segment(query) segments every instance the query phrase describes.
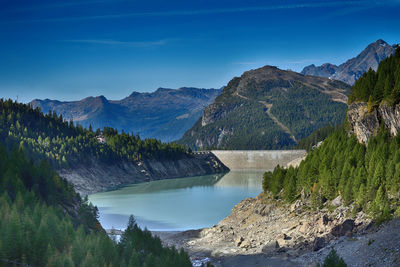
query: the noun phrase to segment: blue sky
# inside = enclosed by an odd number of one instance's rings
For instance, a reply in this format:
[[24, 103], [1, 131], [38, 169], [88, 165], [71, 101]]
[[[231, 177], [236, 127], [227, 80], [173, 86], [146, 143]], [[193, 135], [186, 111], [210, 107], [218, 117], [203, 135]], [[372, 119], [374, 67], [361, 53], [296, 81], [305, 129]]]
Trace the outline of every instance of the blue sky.
[[173, 1], [157, 0], [137, 1], [133, 0], [39, 1], [0, 0], [0, 97], [16, 99], [25, 103], [35, 98], [46, 98], [64, 100], [77, 100], [90, 95], [103, 95], [110, 99], [120, 99], [135, 91], [153, 91], [159, 87], [176, 88], [184, 86], [207, 88], [218, 88], [226, 84], [232, 77], [241, 75], [243, 71], [267, 65], [274, 65], [284, 69], [299, 71], [306, 65], [329, 62], [339, 64], [356, 55], [368, 44], [381, 38], [391, 44], [400, 42], [400, 0], [376, 1], [342, 1], [302, 0], [258, 1], [253, 0]]

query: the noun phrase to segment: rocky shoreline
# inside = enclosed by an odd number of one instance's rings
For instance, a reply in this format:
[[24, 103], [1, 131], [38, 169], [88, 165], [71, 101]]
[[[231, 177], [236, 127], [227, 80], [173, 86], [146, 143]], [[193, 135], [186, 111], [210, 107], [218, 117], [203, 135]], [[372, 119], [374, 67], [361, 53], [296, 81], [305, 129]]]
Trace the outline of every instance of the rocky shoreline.
[[205, 175], [226, 172], [230, 170], [212, 153], [204, 153], [191, 155], [177, 160], [144, 160], [136, 162], [122, 162], [115, 164], [107, 164], [99, 162], [92, 162], [91, 166], [83, 165], [79, 165], [66, 169], [62, 169], [58, 170], [58, 174], [74, 185], [76, 191], [82, 195], [86, 195], [98, 192], [114, 189], [125, 185], [156, 180]]
[[279, 266], [315, 266], [322, 262], [331, 249], [335, 248], [340, 256], [351, 266], [400, 266], [400, 219], [396, 219], [376, 227], [367, 216], [361, 212], [352, 215], [352, 207], [344, 206], [340, 197], [330, 202], [320, 210], [309, 210], [307, 203], [300, 200], [289, 206], [279, 201], [269, 199], [262, 193], [256, 198], [245, 199], [234, 207], [231, 214], [217, 225], [210, 228], [180, 232], [157, 232], [153, 234], [160, 237], [166, 245], [182, 248], [188, 251], [194, 261], [200, 261], [208, 258], [215, 266]]

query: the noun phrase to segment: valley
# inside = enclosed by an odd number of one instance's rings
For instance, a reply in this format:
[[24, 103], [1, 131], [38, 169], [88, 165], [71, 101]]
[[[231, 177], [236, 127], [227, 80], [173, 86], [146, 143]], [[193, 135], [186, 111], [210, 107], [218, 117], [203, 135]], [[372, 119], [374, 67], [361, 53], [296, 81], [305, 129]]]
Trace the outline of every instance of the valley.
[[145, 93], [133, 92], [128, 96], [120, 100], [108, 100], [104, 96], [92, 97], [87, 97], [79, 101], [62, 101], [46, 99], [43, 100], [39, 99], [32, 100], [29, 104], [34, 108], [40, 108], [43, 113], [54, 112], [66, 119], [71, 120], [80, 125], [86, 128], [90, 126], [95, 129], [99, 128], [110, 127], [129, 133], [133, 133], [139, 135], [143, 138], [156, 138], [166, 142], [177, 140], [183, 135], [185, 131], [191, 127], [200, 116], [206, 106], [210, 104], [221, 91], [220, 89], [205, 89], [186, 87], [177, 89], [159, 88], [155, 91], [150, 93]]
[[42, 0], [32, 1], [3, 0], [0, 10], [0, 189], [0, 267], [400, 267], [400, 1], [253, 0], [183, 1]]
[[273, 170], [277, 165], [285, 166], [294, 160], [299, 159], [305, 156], [305, 151], [213, 151], [209, 153], [216, 156], [218, 160], [228, 167], [232, 171], [212, 175], [192, 177], [186, 177], [175, 179], [165, 179], [158, 181], [147, 182], [126, 186], [114, 191], [109, 191], [90, 195], [89, 200], [100, 209], [100, 221], [105, 229], [115, 228], [122, 230], [130, 214], [135, 214], [139, 225], [153, 231], [178, 231], [196, 229], [212, 226], [227, 216], [234, 205], [244, 199], [250, 197], [255, 197], [262, 192], [262, 177], [264, 172]]

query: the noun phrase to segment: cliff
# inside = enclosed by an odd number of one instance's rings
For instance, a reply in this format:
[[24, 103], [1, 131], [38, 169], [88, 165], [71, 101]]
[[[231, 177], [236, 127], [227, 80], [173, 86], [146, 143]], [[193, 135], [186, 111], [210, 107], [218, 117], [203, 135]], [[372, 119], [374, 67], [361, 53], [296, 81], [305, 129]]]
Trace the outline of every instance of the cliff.
[[372, 136], [373, 136], [378, 132], [380, 124], [383, 122], [385, 127], [388, 131], [391, 136], [396, 136], [400, 129], [400, 105], [393, 106], [383, 103], [376, 108], [369, 112], [368, 111], [367, 103], [363, 102], [359, 102], [357, 103], [352, 103], [349, 107], [347, 113], [347, 120], [349, 124], [349, 133], [354, 134], [357, 138], [359, 142], [367, 144]]
[[217, 157], [210, 153], [208, 154], [198, 154], [178, 160], [163, 160], [159, 161], [153, 160], [145, 160], [138, 162], [123, 162], [116, 164], [109, 165], [94, 161], [90, 166], [84, 165], [79, 165], [72, 168], [58, 170], [59, 175], [66, 179], [74, 185], [76, 191], [83, 195], [104, 191], [130, 184], [145, 182], [156, 180], [192, 176], [197, 176], [225, 172], [229, 170]]

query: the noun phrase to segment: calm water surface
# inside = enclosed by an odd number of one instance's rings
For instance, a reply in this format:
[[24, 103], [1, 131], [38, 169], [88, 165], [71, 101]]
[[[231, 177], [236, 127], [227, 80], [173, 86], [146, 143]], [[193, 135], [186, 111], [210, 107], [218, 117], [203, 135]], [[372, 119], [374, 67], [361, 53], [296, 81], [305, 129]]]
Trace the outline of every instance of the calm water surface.
[[164, 180], [131, 185], [117, 190], [90, 195], [89, 200], [99, 208], [101, 225], [107, 229], [125, 229], [130, 214], [134, 215], [139, 225], [154, 231], [176, 231], [209, 227], [217, 223], [229, 214], [234, 205], [246, 198], [257, 196], [262, 190], [262, 179], [263, 171], [232, 171], [226, 174], [212, 175]]

